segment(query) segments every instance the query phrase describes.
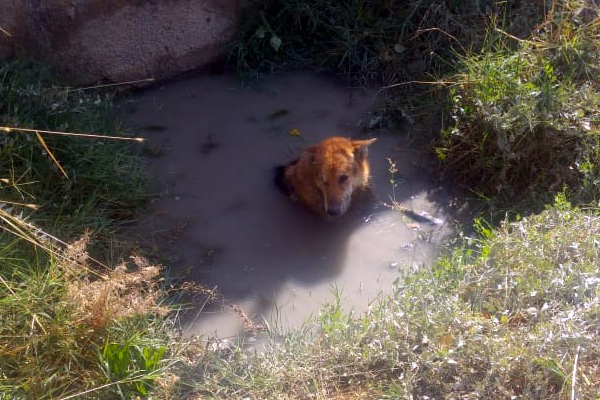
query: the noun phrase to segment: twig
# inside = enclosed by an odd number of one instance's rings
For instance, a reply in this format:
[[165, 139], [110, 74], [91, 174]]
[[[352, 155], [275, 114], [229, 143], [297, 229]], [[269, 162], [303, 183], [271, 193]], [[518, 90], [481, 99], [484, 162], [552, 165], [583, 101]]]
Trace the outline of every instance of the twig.
[[150, 82], [154, 82], [156, 80], [153, 78], [147, 78], [143, 79], [116, 83], [111, 84], [97, 85], [88, 87], [78, 88], [73, 89], [69, 88], [67, 89], [67, 93], [88, 90], [105, 88], [110, 87], [129, 85], [132, 85], [138, 83]]
[[[37, 239], [36, 235], [42, 235], [63, 246], [67, 247], [69, 244], [18, 217], [15, 216], [0, 208], [0, 222], [4, 222], [6, 225], [0, 223], [0, 229], [1, 229], [42, 249], [50, 254], [62, 259], [66, 259], [62, 253], [54, 250], [49, 246]], [[90, 268], [85, 268], [91, 273], [103, 279], [107, 279], [106, 275], [100, 272]], [[100, 261], [88, 255], [88, 259], [94, 262], [98, 265], [108, 270], [108, 266]], [[29, 231], [28, 233], [23, 227], [27, 228]]]
[[497, 28], [494, 29], [494, 30], [516, 41], [521, 43], [522, 42], [528, 42], [527, 40], [519, 38], [501, 29]]
[[68, 132], [54, 131], [33, 129], [13, 127], [4, 126], [0, 126], [0, 131], [5, 131], [3, 132], [9, 133], [13, 131], [17, 131], [29, 133], [44, 133], [57, 135], [62, 136], [70, 136], [92, 138], [99, 138], [104, 139], [119, 140], [141, 142], [145, 142], [145, 138], [138, 137], [132, 138], [131, 137], [113, 136], [106, 135], [93, 133], [89, 134]]
[[572, 375], [571, 392], [571, 400], [575, 400], [577, 396], [576, 395], [575, 391], [576, 381], [577, 376], [576, 375], [578, 360], [578, 358], [580, 350], [580, 346], [578, 345], [576, 349], [575, 357], [574, 362]]
[[49, 156], [58, 168], [65, 178], [69, 179], [69, 177], [67, 173], [47, 145], [45, 141], [41, 135], [37, 130], [35, 133], [38, 140], [44, 148]]
[[415, 38], [421, 34], [421, 33], [425, 33], [431, 31], [436, 31], [440, 32], [449, 37], [458, 43], [458, 44], [465, 53], [466, 55], [467, 51], [466, 49], [459, 40], [453, 35], [447, 32], [442, 29], [435, 27], [431, 27], [433, 28], [419, 29], [414, 36]]
[[135, 377], [131, 377], [120, 380], [121, 381], [112, 382], [96, 387], [77, 393], [63, 397], [59, 398], [59, 400], [67, 400], [84, 396], [84, 395], [98, 391], [109, 387], [121, 384], [130, 382], [134, 382], [136, 377], [134, 376]]
[[[34, 210], [38, 210], [39, 208], [40, 207], [36, 204], [30, 203], [24, 203], [11, 201], [3, 199], [1, 200], [0, 201], [0, 208], [3, 204], [7, 204], [14, 205], [24, 207]], [[6, 180], [7, 182], [8, 183], [10, 181]], [[5, 180], [1, 180], [4, 181], [6, 181]]]
[[414, 80], [416, 81], [408, 81], [397, 83], [390, 85], [381, 87], [378, 91], [378, 92], [383, 90], [401, 86], [412, 84], [434, 85], [449, 85], [449, 86], [458, 84], [456, 83], [458, 82], [450, 81], [444, 81], [440, 80], [434, 81], [418, 81]]
[[12, 289], [0, 274], [0, 280], [6, 287], [12, 295], [15, 295], [15, 293]]
[[0, 32], [1, 32], [8, 36], [8, 37], [12, 37], [12, 35], [7, 31], [0, 26]]

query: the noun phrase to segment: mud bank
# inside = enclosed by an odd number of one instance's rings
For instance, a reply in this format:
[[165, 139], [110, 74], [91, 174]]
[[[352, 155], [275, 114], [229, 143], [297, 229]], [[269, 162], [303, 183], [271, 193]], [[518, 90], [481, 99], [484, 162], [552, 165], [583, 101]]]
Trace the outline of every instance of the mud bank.
[[[449, 198], [427, 175], [423, 167], [426, 157], [410, 147], [410, 127], [397, 133], [362, 132], [358, 124], [375, 99], [375, 91], [348, 88], [338, 82], [306, 74], [288, 74], [274, 77], [257, 88], [243, 88], [230, 76], [198, 76], [142, 92], [131, 100], [135, 110], [128, 118], [127, 126], [149, 139], [147, 165], [157, 197], [152, 203], [147, 215], [134, 229], [143, 246], [153, 247], [169, 258], [168, 266], [171, 274], [215, 288], [221, 298], [212, 305], [195, 304], [196, 310], [188, 314], [185, 333], [232, 338], [250, 329], [241, 312], [255, 323], [254, 327], [267, 324], [280, 330], [297, 327], [324, 304], [332, 300], [334, 290], [339, 293], [346, 308], [362, 312], [379, 294], [391, 292], [393, 281], [403, 272], [430, 263], [437, 253], [440, 244], [452, 234], [452, 218], [446, 214]], [[370, 150], [374, 192], [381, 202], [372, 204], [341, 220], [329, 223], [320, 220], [286, 199], [273, 184], [274, 167], [292, 160], [303, 147], [331, 135], [354, 137], [379, 137]], [[384, 206], [393, 199], [409, 211], [405, 213]], [[391, 184], [390, 161], [396, 164], [395, 187]]]

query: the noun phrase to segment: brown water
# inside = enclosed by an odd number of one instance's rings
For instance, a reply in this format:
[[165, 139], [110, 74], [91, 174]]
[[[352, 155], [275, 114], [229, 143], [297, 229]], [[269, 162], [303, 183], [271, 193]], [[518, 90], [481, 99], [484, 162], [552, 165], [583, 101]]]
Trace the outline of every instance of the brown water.
[[[423, 169], [424, 155], [409, 148], [408, 131], [391, 134], [371, 132], [380, 139], [370, 149], [374, 191], [380, 200], [389, 202], [392, 197], [412, 212], [404, 213], [375, 204], [334, 223], [321, 221], [284, 197], [273, 184], [274, 167], [291, 161], [304, 146], [331, 135], [362, 137], [357, 123], [375, 100], [375, 91], [348, 88], [329, 79], [303, 74], [287, 74], [271, 78], [258, 89], [241, 88], [232, 76], [197, 76], [142, 92], [133, 99], [135, 111], [129, 117], [128, 126], [149, 139], [148, 168], [159, 196], [152, 204], [145, 219], [135, 228], [145, 244], [153, 246], [171, 258], [168, 267], [173, 273], [216, 289], [223, 298], [211, 306], [196, 304], [199, 312], [191, 313], [184, 328], [186, 333], [230, 338], [243, 332], [243, 321], [230, 305], [235, 305], [254, 321], [265, 323], [281, 331], [298, 326], [325, 303], [333, 301], [332, 290], [338, 291], [347, 310], [363, 311], [379, 294], [391, 292], [393, 282], [401, 272], [429, 263], [435, 255], [441, 242], [451, 234], [452, 221], [442, 211], [448, 203], [445, 194], [429, 180]], [[391, 185], [388, 158], [396, 162], [398, 183], [394, 189]], [[300, 137], [290, 134], [290, 129], [298, 129]]]

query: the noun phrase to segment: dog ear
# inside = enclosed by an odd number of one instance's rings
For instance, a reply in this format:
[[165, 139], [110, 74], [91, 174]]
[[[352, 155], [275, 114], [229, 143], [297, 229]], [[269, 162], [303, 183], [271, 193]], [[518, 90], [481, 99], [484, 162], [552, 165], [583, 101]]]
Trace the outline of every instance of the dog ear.
[[373, 139], [361, 140], [353, 140], [352, 143], [354, 150], [355, 159], [359, 162], [363, 161], [367, 158], [368, 154], [368, 147], [375, 142], [378, 138], [371, 138]]

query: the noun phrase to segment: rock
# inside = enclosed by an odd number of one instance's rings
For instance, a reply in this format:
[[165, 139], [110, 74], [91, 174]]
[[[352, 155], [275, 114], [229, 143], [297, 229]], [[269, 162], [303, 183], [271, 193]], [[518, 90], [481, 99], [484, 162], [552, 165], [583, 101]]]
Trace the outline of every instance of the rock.
[[213, 63], [225, 52], [228, 43], [234, 38], [236, 22], [241, 9], [241, 0], [2, 0], [0, 6], [0, 26], [5, 32], [0, 31], [0, 57], [28, 54], [56, 65], [70, 84], [79, 85], [102, 81], [121, 82], [150, 78], [163, 79]]
[[22, 29], [22, 24], [26, 19], [27, 12], [24, 6], [25, 0], [2, 0], [0, 4], [0, 58], [4, 58], [12, 55], [14, 46], [24, 41]]

